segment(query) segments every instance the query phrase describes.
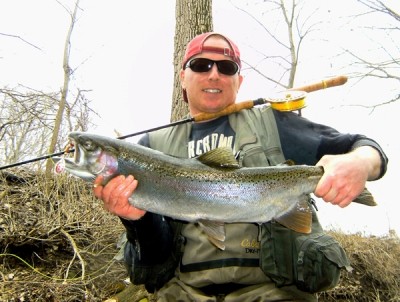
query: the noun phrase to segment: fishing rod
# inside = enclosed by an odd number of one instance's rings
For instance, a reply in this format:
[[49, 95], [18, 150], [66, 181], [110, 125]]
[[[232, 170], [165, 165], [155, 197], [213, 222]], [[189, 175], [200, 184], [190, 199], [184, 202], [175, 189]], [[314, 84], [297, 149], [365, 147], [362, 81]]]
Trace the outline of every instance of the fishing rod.
[[[244, 109], [250, 109], [255, 106], [269, 104], [274, 109], [281, 111], [291, 111], [300, 110], [305, 107], [305, 98], [307, 93], [331, 87], [343, 85], [347, 82], [347, 76], [338, 76], [303, 86], [289, 89], [285, 91], [281, 92], [282, 97], [268, 98], [259, 98], [255, 100], [251, 100], [235, 103], [228, 106], [224, 109], [215, 113], [200, 113], [188, 118], [167, 124], [126, 135], [117, 137], [117, 139], [124, 139], [174, 126], [192, 122], [200, 122], [209, 120], [228, 115], [232, 113], [238, 112]], [[0, 170], [2, 170], [18, 166], [58, 156], [64, 155], [76, 151], [72, 148], [67, 148], [66, 150], [32, 159], [11, 164], [0, 167]]]
[[200, 122], [209, 120], [234, 113], [244, 109], [250, 109], [258, 105], [263, 105], [269, 103], [273, 109], [276, 109], [280, 111], [290, 111], [299, 110], [305, 107], [305, 103], [304, 101], [307, 93], [331, 87], [343, 85], [347, 82], [347, 76], [337, 76], [326, 80], [322, 80], [308, 85], [289, 89], [283, 92], [284, 96], [280, 98], [259, 98], [255, 100], [250, 100], [232, 104], [220, 111], [215, 113], [200, 113], [191, 117], [167, 124], [123, 136], [118, 137], [118, 139], [123, 139], [158, 130], [190, 122]]

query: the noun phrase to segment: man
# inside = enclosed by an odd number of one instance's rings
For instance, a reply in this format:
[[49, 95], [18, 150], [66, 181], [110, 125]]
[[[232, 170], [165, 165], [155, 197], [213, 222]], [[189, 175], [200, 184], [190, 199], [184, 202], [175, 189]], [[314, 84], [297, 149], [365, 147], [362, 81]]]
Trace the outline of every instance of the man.
[[[260, 269], [260, 230], [258, 225], [241, 223], [226, 225], [226, 250], [222, 251], [215, 248], [196, 225], [189, 223], [182, 223], [132, 207], [128, 201], [129, 197], [135, 198], [135, 188], [139, 185], [133, 176], [117, 176], [105, 186], [101, 186], [101, 177], [95, 179], [94, 195], [103, 200], [105, 209], [120, 217], [127, 230], [128, 243], [125, 249], [125, 260], [133, 282], [144, 283], [150, 291], [157, 290], [157, 301], [228, 301], [316, 301], [315, 296], [290, 285], [279, 287]], [[280, 112], [267, 108], [255, 108], [209, 121], [178, 126], [143, 137], [139, 143], [174, 156], [194, 157], [220, 146], [230, 147], [242, 166], [261, 166], [276, 165], [287, 159], [294, 160], [297, 164], [322, 165], [325, 171], [316, 188], [314, 194], [325, 201], [341, 207], [347, 207], [365, 188], [366, 181], [378, 179], [385, 174], [387, 163], [386, 155], [375, 141], [361, 135], [342, 134], [329, 127], [313, 123], [291, 112]], [[243, 79], [240, 73], [241, 64], [239, 48], [228, 38], [218, 33], [205, 33], [194, 38], [187, 46], [180, 75], [184, 99], [188, 103], [191, 116], [201, 113], [211, 113], [218, 112], [234, 103]]]

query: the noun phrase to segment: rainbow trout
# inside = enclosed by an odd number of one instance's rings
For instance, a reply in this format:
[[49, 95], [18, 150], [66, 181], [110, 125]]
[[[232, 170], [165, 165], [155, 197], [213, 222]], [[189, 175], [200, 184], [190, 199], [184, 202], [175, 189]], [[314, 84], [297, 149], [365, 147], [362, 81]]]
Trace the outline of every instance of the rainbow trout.
[[217, 148], [194, 159], [176, 158], [143, 146], [107, 137], [81, 132], [73, 132], [68, 135], [75, 150], [73, 160], [66, 158], [62, 160], [57, 159], [56, 170], [63, 170], [64, 166], [68, 172], [91, 183], [99, 175], [104, 175], [104, 183], [117, 175], [133, 175], [138, 181], [138, 187], [128, 201], [134, 206], [147, 211], [181, 220], [198, 223], [216, 246], [223, 249], [225, 236], [224, 223], [246, 222], [251, 223], [263, 223], [273, 219], [287, 227], [298, 232], [307, 233], [311, 232], [312, 215], [308, 194], [314, 191], [323, 173], [323, 168], [319, 166], [293, 165], [284, 165], [268, 167], [240, 168], [229, 148]]

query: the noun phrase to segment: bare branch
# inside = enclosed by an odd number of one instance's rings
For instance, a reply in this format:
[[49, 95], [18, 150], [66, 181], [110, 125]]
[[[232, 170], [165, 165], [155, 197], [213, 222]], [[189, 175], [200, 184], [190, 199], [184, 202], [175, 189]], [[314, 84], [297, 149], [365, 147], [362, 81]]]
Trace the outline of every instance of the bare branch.
[[[277, 38], [277, 36], [273, 33], [258, 19], [247, 11], [235, 5], [231, 2], [233, 6], [237, 9], [241, 11], [247, 15], [252, 19], [266, 32], [269, 37], [273, 39], [276, 43], [285, 48], [288, 49], [288, 46]], [[278, 9], [277, 7], [276, 9]]]
[[4, 33], [0, 33], [0, 35], [9, 37], [14, 38], [16, 38], [33, 47], [41, 51], [43, 50], [39, 47], [33, 44], [21, 37], [17, 35], [6, 34]]
[[391, 8], [381, 1], [379, 0], [358, 0], [358, 2], [371, 9], [371, 13], [377, 12], [390, 15], [392, 17], [398, 21], [400, 22], [400, 15]]
[[359, 107], [369, 109], [371, 109], [370, 114], [372, 114], [375, 110], [377, 108], [388, 105], [392, 103], [396, 102], [400, 100], [400, 94], [398, 94], [398, 95], [391, 99], [387, 101], [382, 101], [377, 104], [371, 105], [362, 105], [358, 104], [348, 105], [345, 106], [352, 107]]
[[[261, 17], [257, 16], [242, 8], [232, 4], [234, 7], [244, 13], [257, 23], [266, 34], [266, 39], [272, 42], [271, 49], [280, 49], [277, 54], [269, 54], [267, 55], [261, 54], [265, 57], [257, 63], [246, 63], [249, 67], [269, 81], [282, 87], [288, 88], [293, 87], [299, 61], [299, 57], [302, 46], [306, 38], [314, 32], [317, 31], [322, 23], [321, 21], [314, 21], [318, 8], [311, 10], [311, 13], [303, 11], [307, 2], [295, 0], [288, 1], [280, 0], [265, 0], [262, 5], [264, 9], [260, 15]], [[267, 62], [271, 65], [276, 65], [278, 68], [268, 68], [269, 73], [272, 69], [275, 76], [266, 75], [261, 67], [261, 63], [265, 64]], [[266, 20], [262, 22], [261, 18]]]

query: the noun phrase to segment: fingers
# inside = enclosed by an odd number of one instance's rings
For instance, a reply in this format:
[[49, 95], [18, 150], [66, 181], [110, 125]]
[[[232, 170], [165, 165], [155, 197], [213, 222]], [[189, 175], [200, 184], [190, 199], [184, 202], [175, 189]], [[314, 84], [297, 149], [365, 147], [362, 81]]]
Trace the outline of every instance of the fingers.
[[120, 175], [110, 180], [107, 184], [108, 185], [102, 186], [103, 178], [100, 176], [95, 179], [93, 186], [94, 186], [93, 191], [95, 196], [100, 199], [104, 201], [104, 208], [111, 213], [124, 218], [134, 220], [141, 218], [146, 212], [142, 210], [138, 209], [134, 207], [129, 203], [129, 199], [133, 194], [139, 182], [132, 176], [126, 176]]
[[345, 191], [343, 190], [339, 190], [333, 187], [326, 193], [326, 194], [317, 196], [322, 198], [325, 202], [328, 202], [334, 205], [337, 205], [341, 207], [345, 207], [351, 203], [352, 199], [349, 194]]
[[93, 184], [93, 192], [96, 197], [100, 199], [101, 199], [103, 187], [102, 185], [104, 177], [100, 175], [95, 180]]
[[326, 202], [328, 202], [334, 205], [337, 205], [343, 208], [349, 205], [356, 196], [358, 195], [354, 187], [345, 182], [338, 180], [331, 176], [323, 176], [320, 181], [316, 188], [314, 193], [317, 197], [321, 198]]
[[362, 165], [354, 160], [354, 157], [348, 154], [341, 155], [324, 155], [317, 164], [324, 167], [324, 173], [319, 182], [314, 192], [316, 196], [321, 198], [325, 201], [341, 207], [346, 207], [361, 193], [365, 186], [365, 183], [367, 179], [367, 175]]
[[136, 187], [137, 181], [131, 176], [126, 177], [121, 175], [110, 180], [108, 184], [104, 188], [102, 194], [102, 199], [106, 202], [111, 205], [118, 204], [123, 199], [127, 199], [133, 192]]

